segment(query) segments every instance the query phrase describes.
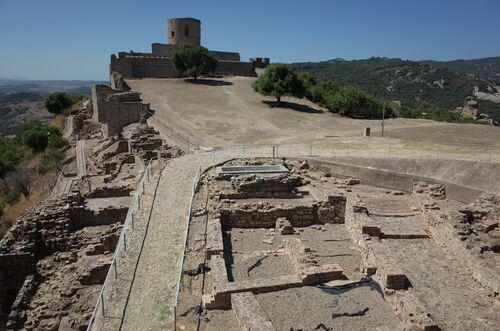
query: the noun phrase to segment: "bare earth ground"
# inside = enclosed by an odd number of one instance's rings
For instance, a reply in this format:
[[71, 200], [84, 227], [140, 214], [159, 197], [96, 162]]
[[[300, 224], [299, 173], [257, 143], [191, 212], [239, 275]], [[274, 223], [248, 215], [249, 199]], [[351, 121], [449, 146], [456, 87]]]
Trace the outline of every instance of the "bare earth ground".
[[[292, 108], [273, 108], [262, 102], [274, 100], [257, 94], [250, 87], [255, 78], [241, 77], [224, 78], [227, 83], [220, 86], [188, 83], [181, 79], [144, 79], [127, 81], [133, 90], [141, 92], [144, 100], [150, 103], [156, 115], [195, 137], [200, 138], [204, 147], [232, 147], [236, 145], [279, 144], [282, 151], [300, 148], [305, 156], [310, 153], [309, 145], [313, 143], [314, 153], [323, 155], [326, 150], [353, 154], [370, 151], [385, 156], [426, 154], [439, 157], [439, 153], [468, 154], [483, 153], [482, 160], [489, 158], [489, 154], [481, 148], [495, 148], [492, 153], [494, 160], [500, 146], [500, 128], [483, 125], [446, 123], [416, 119], [389, 119], [385, 121], [385, 138], [380, 138], [380, 120], [363, 120], [346, 118], [332, 113], [304, 99], [285, 98], [284, 101], [297, 104]], [[361, 137], [365, 127], [371, 127], [372, 136], [368, 138]], [[448, 144], [477, 144], [476, 148], [465, 148]], [[303, 143], [308, 146], [296, 146]]]

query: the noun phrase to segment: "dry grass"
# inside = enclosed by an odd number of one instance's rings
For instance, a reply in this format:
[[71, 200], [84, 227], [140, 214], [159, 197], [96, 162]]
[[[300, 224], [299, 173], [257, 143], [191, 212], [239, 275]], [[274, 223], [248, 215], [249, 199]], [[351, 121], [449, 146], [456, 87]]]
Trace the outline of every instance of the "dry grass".
[[[27, 199], [22, 194], [19, 199], [19, 200], [11, 204], [6, 204], [3, 214], [0, 219], [0, 237], [2, 237], [5, 233], [24, 212], [32, 208], [41, 202], [45, 198], [46, 198], [57, 181], [58, 173], [56, 169], [43, 175], [35, 174], [34, 180], [31, 186], [31, 192]], [[37, 154], [26, 158], [20, 165], [35, 169], [37, 166], [42, 154]]]
[[49, 123], [49, 125], [58, 128], [61, 132], [64, 130], [65, 116], [63, 115], [56, 115]]

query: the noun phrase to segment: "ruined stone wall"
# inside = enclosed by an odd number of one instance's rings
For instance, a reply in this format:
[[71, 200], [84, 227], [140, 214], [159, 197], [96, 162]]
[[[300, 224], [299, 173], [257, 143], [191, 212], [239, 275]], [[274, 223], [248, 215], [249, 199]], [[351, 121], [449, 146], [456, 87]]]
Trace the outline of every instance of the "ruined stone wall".
[[99, 84], [92, 86], [91, 92], [92, 91], [93, 117], [93, 119], [99, 122], [105, 122], [107, 118], [106, 115], [106, 100], [108, 96], [117, 92], [107, 85]]
[[116, 208], [118, 207], [110, 207], [102, 209], [98, 211], [90, 210], [82, 206], [78, 206], [71, 211], [71, 226], [72, 230], [83, 228], [88, 226], [92, 226], [107, 225], [119, 222], [122, 223], [125, 221], [128, 211], [128, 207]]
[[316, 224], [318, 220], [318, 208], [317, 204], [312, 204], [308, 206], [296, 206], [274, 207], [269, 206], [269, 209], [257, 208], [251, 208], [247, 209], [241, 208], [236, 209], [224, 208], [220, 210], [221, 222], [224, 227], [255, 228], [274, 228], [278, 218], [283, 217], [287, 218], [293, 226], [302, 227]]
[[105, 135], [110, 136], [115, 135], [122, 132], [123, 127], [130, 124], [139, 122], [141, 118], [141, 114], [149, 111], [149, 104], [145, 104], [141, 102], [110, 102], [107, 106], [107, 122]]

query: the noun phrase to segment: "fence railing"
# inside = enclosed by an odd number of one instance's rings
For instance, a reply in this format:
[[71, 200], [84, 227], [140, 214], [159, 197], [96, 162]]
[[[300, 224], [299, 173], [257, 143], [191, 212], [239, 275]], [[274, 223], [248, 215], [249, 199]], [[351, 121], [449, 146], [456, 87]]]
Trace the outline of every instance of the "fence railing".
[[136, 214], [141, 208], [140, 198], [144, 192], [145, 182], [150, 180], [152, 169], [153, 159], [151, 159], [146, 167], [141, 179], [134, 194], [118, 240], [106, 277], [102, 286], [95, 306], [88, 325], [87, 330], [88, 331], [92, 330], [98, 314], [105, 316], [105, 308], [104, 295], [106, 290], [118, 276], [119, 271], [118, 269], [117, 260], [121, 253], [127, 251], [126, 240], [127, 231], [131, 228], [134, 229], [134, 218]]
[[223, 153], [229, 151], [237, 152], [240, 157], [258, 157], [262, 156], [267, 157], [320, 157], [351, 156], [370, 157], [426, 159], [439, 159], [462, 160], [489, 163], [500, 163], [500, 147], [493, 146], [434, 143], [412, 142], [348, 141], [339, 140], [319, 140], [307, 143], [236, 145], [226, 148], [209, 152], [214, 154]]
[[180, 144], [180, 147], [186, 147], [188, 155], [191, 150], [199, 150], [200, 146], [200, 139], [192, 136], [182, 131], [176, 127], [157, 116], [152, 113], [149, 113], [149, 119], [151, 119], [160, 125], [164, 129], [164, 133], [168, 136], [176, 141]]

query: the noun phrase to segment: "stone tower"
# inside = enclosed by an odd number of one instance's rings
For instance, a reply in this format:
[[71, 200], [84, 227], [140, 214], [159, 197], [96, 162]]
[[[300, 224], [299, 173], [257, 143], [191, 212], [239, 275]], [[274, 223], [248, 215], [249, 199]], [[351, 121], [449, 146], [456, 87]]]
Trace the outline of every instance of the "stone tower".
[[167, 34], [168, 38], [168, 44], [175, 46], [190, 45], [201, 45], [201, 21], [197, 19], [191, 18], [173, 18], [168, 20]]

